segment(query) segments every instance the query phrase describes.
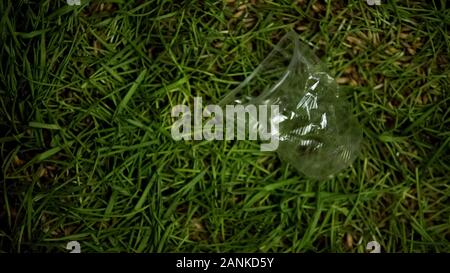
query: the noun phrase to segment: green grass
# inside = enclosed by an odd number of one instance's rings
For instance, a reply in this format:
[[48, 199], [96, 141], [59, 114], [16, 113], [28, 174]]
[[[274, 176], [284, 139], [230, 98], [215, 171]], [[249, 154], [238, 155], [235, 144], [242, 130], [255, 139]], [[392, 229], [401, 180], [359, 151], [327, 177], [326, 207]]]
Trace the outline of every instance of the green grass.
[[[450, 6], [445, 0], [417, 1], [385, 1], [379, 6], [369, 6], [363, 1], [250, 1], [244, 6], [238, 1], [108, 1], [82, 0], [82, 7], [72, 7], [61, 1], [0, 0], [0, 139], [2, 172], [0, 178], [0, 252], [66, 252], [65, 245], [70, 240], [79, 240], [83, 252], [272, 252], [366, 252], [365, 245], [374, 239], [380, 242], [383, 252], [450, 252], [450, 103], [449, 84]], [[345, 96], [352, 104], [364, 131], [364, 141], [359, 158], [350, 167], [324, 182], [308, 179], [280, 161], [275, 153], [260, 152], [258, 143], [251, 141], [227, 142], [173, 141], [170, 134], [171, 108], [178, 104], [193, 104], [193, 96], [202, 96], [204, 103], [216, 103], [248, 75], [269, 52], [272, 45], [294, 28], [321, 58], [342, 85]]]

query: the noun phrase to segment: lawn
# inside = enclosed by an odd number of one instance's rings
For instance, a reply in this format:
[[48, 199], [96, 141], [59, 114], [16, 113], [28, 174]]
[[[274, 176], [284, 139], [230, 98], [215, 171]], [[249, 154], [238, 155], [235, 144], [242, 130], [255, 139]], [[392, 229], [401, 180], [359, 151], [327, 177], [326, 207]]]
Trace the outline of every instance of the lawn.
[[[444, 0], [416, 1], [383, 0], [380, 5], [368, 5], [366, 1], [282, 0], [171, 1], [81, 0], [81, 6], [70, 6], [63, 0], [0, 0], [0, 252], [65, 252], [68, 241], [79, 241], [82, 252], [367, 252], [366, 244], [371, 241], [380, 242], [382, 252], [450, 252], [450, 3]], [[324, 63], [341, 87], [342, 98], [350, 103], [363, 131], [363, 142], [358, 156], [351, 166], [326, 179], [308, 178], [280, 159], [275, 152], [261, 152], [258, 141], [174, 141], [171, 135], [171, 108], [179, 104], [192, 105], [194, 97], [203, 97], [203, 104], [216, 104], [254, 70], [280, 38], [293, 29]]]

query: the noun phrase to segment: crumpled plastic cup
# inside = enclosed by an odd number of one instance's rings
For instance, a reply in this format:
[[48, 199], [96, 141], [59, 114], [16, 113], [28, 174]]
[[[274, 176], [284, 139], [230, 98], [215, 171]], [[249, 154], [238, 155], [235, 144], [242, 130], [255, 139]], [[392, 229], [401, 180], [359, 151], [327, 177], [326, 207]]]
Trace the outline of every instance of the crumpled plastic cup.
[[[276, 150], [281, 160], [288, 163], [307, 176], [322, 179], [334, 174], [347, 167], [353, 162], [359, 151], [362, 138], [362, 132], [357, 121], [352, 114], [351, 107], [344, 99], [339, 97], [337, 84], [327, 71], [325, 66], [306, 44], [300, 41], [298, 34], [292, 31], [284, 36], [266, 58], [239, 86], [223, 98], [220, 104], [263, 105], [279, 105], [279, 115], [270, 119], [281, 120], [277, 134], [279, 144]], [[259, 124], [253, 124], [253, 128], [258, 128]]]

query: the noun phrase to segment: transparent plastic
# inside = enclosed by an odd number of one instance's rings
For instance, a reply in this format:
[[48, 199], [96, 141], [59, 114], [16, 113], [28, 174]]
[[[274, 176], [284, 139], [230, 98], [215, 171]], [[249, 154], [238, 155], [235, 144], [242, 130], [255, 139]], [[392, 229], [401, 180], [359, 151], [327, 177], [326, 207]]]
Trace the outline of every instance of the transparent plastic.
[[[279, 144], [276, 150], [281, 160], [289, 163], [299, 171], [307, 176], [315, 178], [325, 178], [349, 166], [354, 160], [359, 151], [362, 134], [360, 127], [352, 114], [351, 107], [344, 99], [339, 97], [337, 82], [329, 75], [325, 66], [299, 38], [298, 34], [291, 31], [280, 40], [273, 50], [253, 72], [235, 89], [222, 99], [221, 105], [231, 104], [278, 105], [279, 109], [279, 116], [269, 118], [280, 120], [277, 135], [279, 139]], [[253, 124], [253, 128], [259, 128], [261, 124]]]

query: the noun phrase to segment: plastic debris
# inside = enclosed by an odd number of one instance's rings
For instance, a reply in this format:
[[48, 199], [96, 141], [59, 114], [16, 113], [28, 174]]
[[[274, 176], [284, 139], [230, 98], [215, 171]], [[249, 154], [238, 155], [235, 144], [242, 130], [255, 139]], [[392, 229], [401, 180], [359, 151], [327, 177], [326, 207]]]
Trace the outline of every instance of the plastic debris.
[[[349, 166], [354, 160], [359, 151], [362, 138], [362, 132], [356, 120], [352, 114], [351, 107], [344, 99], [339, 97], [338, 86], [335, 80], [329, 74], [325, 66], [299, 38], [298, 34], [291, 31], [281, 39], [270, 54], [262, 62], [236, 89], [231, 92], [222, 100], [220, 104], [265, 105], [278, 105], [280, 114], [271, 117], [272, 122], [276, 119], [279, 124], [278, 132], [270, 132], [276, 134], [279, 140], [279, 144], [276, 150], [281, 160], [290, 164], [303, 174], [315, 178], [325, 178]], [[267, 125], [254, 124], [254, 128], [261, 128]]]

